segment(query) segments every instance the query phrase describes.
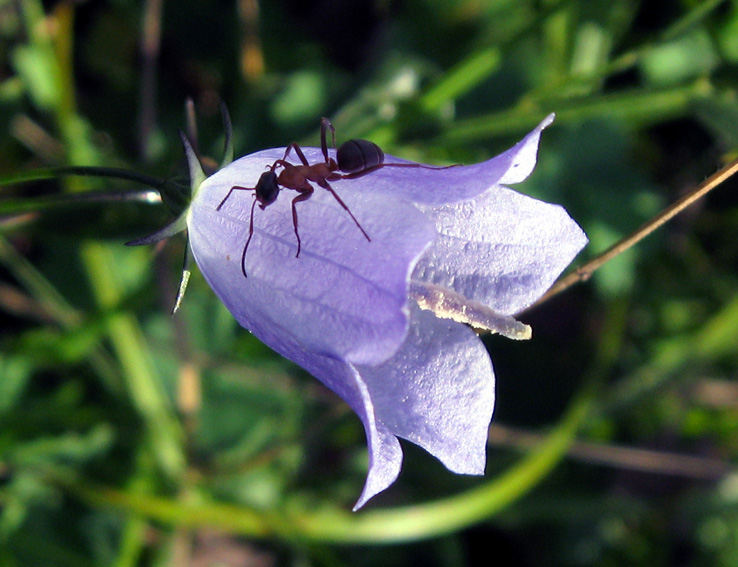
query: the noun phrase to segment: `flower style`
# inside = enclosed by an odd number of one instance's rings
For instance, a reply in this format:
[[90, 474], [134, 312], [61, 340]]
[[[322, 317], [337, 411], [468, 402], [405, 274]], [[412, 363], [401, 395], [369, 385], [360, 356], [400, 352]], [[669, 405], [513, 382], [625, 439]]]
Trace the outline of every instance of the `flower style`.
[[[488, 353], [469, 324], [516, 338], [529, 338], [531, 329], [511, 317], [537, 300], [587, 242], [584, 233], [560, 206], [543, 203], [504, 187], [525, 180], [535, 166], [541, 131], [553, 121], [553, 114], [510, 150], [482, 164], [444, 169], [384, 167], [360, 177], [330, 182], [371, 240], [367, 239], [331, 193], [317, 186], [312, 197], [296, 204], [302, 248], [299, 257], [290, 201], [298, 194], [284, 187], [274, 203], [253, 212], [253, 235], [245, 255], [254, 192], [235, 191], [223, 202], [232, 186], [253, 187], [265, 169], [284, 156], [284, 148], [265, 150], [236, 160], [199, 184], [186, 218], [191, 250], [204, 277], [239, 323], [284, 357], [301, 366], [345, 400], [361, 419], [368, 439], [369, 469], [365, 486], [354, 510], [391, 485], [399, 474], [403, 457], [398, 437], [419, 444], [455, 473], [484, 474], [487, 432], [494, 405], [494, 373]], [[324, 161], [320, 148], [302, 148], [310, 164]], [[384, 163], [404, 162], [387, 155]]]

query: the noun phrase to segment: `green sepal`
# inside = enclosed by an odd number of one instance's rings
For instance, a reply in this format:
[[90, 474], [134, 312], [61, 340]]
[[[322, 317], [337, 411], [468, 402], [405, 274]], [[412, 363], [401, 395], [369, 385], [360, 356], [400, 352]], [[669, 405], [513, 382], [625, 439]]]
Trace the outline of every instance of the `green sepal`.
[[188, 167], [190, 179], [191, 191], [193, 198], [197, 189], [204, 181], [207, 177], [192, 145], [184, 132], [180, 130], [179, 133], [183, 145]]
[[[170, 237], [184, 231], [187, 239], [181, 279], [172, 313], [176, 313], [182, 302], [191, 274], [190, 266], [191, 252], [189, 245], [189, 240], [186, 233], [189, 206], [185, 206], [185, 208], [173, 222], [149, 235], [126, 243], [130, 246], [147, 245]], [[190, 202], [197, 190], [207, 177], [194, 149], [190, 141], [184, 132], [179, 132], [186, 157], [190, 180]], [[224, 167], [232, 162], [234, 158], [233, 133], [232, 126], [228, 112], [224, 104], [220, 104], [223, 118], [225, 133], [225, 141], [224, 156], [220, 167]]]
[[221, 100], [221, 112], [223, 121], [225, 138], [224, 147], [224, 152], [220, 167], [223, 168], [233, 162], [235, 155], [235, 150], [233, 142], [233, 132], [231, 120], [226, 105]]
[[183, 266], [181, 279], [172, 313], [174, 315], [178, 310], [182, 302], [191, 274], [190, 264], [191, 254], [191, 249], [189, 245], [189, 238], [187, 234], [183, 262]]

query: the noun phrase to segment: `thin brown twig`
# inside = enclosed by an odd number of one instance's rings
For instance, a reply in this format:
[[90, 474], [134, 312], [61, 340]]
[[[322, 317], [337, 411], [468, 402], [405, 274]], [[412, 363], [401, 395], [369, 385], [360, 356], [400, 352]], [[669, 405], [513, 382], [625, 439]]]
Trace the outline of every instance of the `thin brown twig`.
[[252, 83], [258, 81], [262, 76], [264, 72], [264, 61], [261, 44], [259, 26], [259, 4], [258, 0], [239, 0], [238, 5], [239, 17], [241, 24], [241, 72], [244, 79], [248, 82]]
[[[716, 481], [735, 471], [735, 467], [729, 463], [721, 460], [698, 456], [618, 445], [575, 441], [566, 453], [569, 457], [588, 463], [648, 473], [702, 480]], [[545, 436], [540, 434], [495, 424], [491, 424], [488, 441], [491, 445], [526, 449], [536, 446]]]
[[140, 92], [139, 129], [139, 148], [141, 156], [146, 161], [151, 158], [152, 146], [151, 142], [156, 123], [156, 91], [157, 87], [156, 72], [160, 50], [161, 34], [161, 22], [163, 6], [163, 0], [147, 0], [145, 4], [144, 17], [142, 25], [141, 50], [142, 66]]
[[558, 281], [535, 305], [543, 303], [577, 283], [588, 280], [597, 269], [618, 255], [630, 248], [681, 212], [738, 172], [738, 158], [718, 171], [693, 190], [688, 193], [645, 223], [639, 228], [573, 272]]
[[190, 97], [188, 97], [185, 102], [185, 111], [186, 135], [192, 147], [196, 154], [199, 154], [199, 140], [197, 120], [197, 115], [194, 100]]

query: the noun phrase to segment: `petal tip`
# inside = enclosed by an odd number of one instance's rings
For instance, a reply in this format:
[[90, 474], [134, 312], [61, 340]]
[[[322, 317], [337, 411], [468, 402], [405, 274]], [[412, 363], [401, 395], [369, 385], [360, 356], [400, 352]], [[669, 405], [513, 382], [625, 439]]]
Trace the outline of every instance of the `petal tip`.
[[543, 129], [547, 127], [553, 123], [557, 115], [553, 112], [549, 114], [543, 119], [539, 125], [539, 129]]

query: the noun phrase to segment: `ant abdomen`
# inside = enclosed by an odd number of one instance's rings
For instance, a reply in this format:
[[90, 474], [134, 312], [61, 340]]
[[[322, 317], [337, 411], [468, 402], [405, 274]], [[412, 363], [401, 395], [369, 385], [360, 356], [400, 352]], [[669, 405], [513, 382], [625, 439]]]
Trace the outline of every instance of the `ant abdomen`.
[[343, 143], [338, 149], [336, 155], [339, 170], [347, 174], [370, 170], [384, 163], [384, 153], [378, 145], [370, 141], [361, 139], [354, 139]]

